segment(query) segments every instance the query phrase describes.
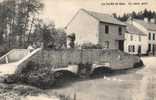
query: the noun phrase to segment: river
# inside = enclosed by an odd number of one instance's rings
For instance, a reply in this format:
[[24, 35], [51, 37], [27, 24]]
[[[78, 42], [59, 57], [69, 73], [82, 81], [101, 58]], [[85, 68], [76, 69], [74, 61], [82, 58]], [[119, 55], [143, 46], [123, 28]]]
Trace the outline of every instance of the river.
[[[98, 78], [83, 80], [75, 81], [71, 82], [71, 81], [64, 84], [64, 83], [59, 87], [48, 89], [43, 91], [49, 95], [40, 94], [35, 96], [31, 96], [29, 95], [25, 97], [21, 96], [20, 98], [22, 99], [6, 99], [9, 100], [60, 100], [55, 96], [54, 95], [55, 93], [64, 95], [71, 98], [76, 98], [76, 100], [156, 100], [156, 57], [143, 57], [142, 59], [145, 65], [145, 67], [138, 69], [131, 70], [127, 73], [123, 73], [110, 76], [106, 76]], [[9, 95], [10, 92], [6, 92], [5, 96]], [[12, 90], [17, 90], [17, 87], [16, 89], [14, 85]], [[15, 97], [18, 95], [14, 94], [14, 98]], [[1, 96], [3, 94], [0, 94], [0, 98]], [[0, 90], [1, 93], [3, 91], [1, 90]], [[20, 90], [22, 89], [20, 88], [19, 88]], [[35, 89], [34, 89], [35, 91], [37, 90]], [[3, 87], [6, 85], [2, 86]]]
[[59, 88], [51, 89], [47, 90], [47, 93], [50, 94], [55, 92], [69, 96], [74, 97], [72, 96], [76, 95], [76, 100], [155, 100], [156, 98], [156, 57], [143, 57], [142, 59], [145, 65], [145, 67], [141, 69], [133, 70], [128, 73], [124, 74], [120, 74], [112, 76], [105, 76], [101, 78], [93, 79], [86, 80], [68, 83], [68, 84], [63, 86]]

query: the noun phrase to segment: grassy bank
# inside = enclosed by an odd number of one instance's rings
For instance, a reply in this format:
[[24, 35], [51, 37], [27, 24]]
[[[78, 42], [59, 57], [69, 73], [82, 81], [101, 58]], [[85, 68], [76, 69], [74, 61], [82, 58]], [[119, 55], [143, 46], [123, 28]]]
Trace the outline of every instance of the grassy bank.
[[9, 84], [4, 84], [0, 83], [0, 100], [74, 100], [70, 98], [70, 97], [56, 93], [56, 92], [50, 95], [49, 95], [45, 92], [44, 91], [44, 90], [34, 87], [25, 85], [15, 84], [7, 85]]
[[45, 94], [43, 91], [37, 88], [29, 86], [23, 85], [11, 84], [13, 85], [3, 84], [1, 82], [0, 87], [0, 100], [21, 100], [22, 97], [25, 97], [29, 95], [30, 96], [36, 96], [40, 94]]

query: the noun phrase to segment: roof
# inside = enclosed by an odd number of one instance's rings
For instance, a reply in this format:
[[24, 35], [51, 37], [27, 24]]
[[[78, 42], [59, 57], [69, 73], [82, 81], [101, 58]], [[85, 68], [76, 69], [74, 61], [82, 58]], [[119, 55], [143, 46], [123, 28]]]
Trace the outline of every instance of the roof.
[[126, 31], [131, 34], [142, 35], [147, 35], [145, 33], [140, 30], [132, 24], [126, 23], [127, 27], [127, 30]]
[[152, 23], [146, 22], [143, 20], [138, 19], [134, 19], [132, 20], [140, 24], [144, 27], [149, 30], [156, 31], [156, 24]]
[[80, 9], [82, 10], [89, 14], [91, 16], [95, 18], [101, 22], [113, 24], [117, 25], [126, 26], [124, 23], [118, 20], [110, 15], [102, 13], [90, 11], [84, 9]]

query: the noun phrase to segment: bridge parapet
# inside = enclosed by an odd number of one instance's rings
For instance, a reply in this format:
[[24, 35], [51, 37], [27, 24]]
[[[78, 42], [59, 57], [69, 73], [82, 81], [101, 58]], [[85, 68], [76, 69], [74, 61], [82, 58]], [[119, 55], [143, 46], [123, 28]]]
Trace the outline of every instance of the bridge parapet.
[[10, 51], [1, 57], [0, 58], [0, 64], [4, 64], [9, 63], [16, 62], [20, 60], [27, 55], [28, 55], [29, 51], [26, 49], [14, 49]]
[[53, 65], [60, 66], [66, 66], [71, 65], [88, 64], [92, 64], [103, 65], [103, 61], [105, 63], [109, 63], [109, 66], [106, 66], [114, 69], [121, 69], [132, 68], [134, 63], [138, 62], [140, 59], [139, 57], [131, 55], [129, 55], [118, 50], [109, 50], [95, 49], [87, 50], [89, 49], [84, 50], [76, 49], [64, 49], [60, 50], [42, 50], [39, 56], [38, 54], [35, 60], [36, 63], [41, 63], [41, 62], [45, 64], [49, 64], [53, 66]]
[[0, 60], [0, 71], [1, 75], [6, 74], [15, 74], [15, 73], [20, 71], [21, 69], [27, 65], [27, 63], [33, 59], [34, 55], [38, 53], [41, 49], [42, 48], [39, 48], [37, 49], [32, 52], [30, 52], [26, 49], [14, 49], [9, 52], [1, 57]]

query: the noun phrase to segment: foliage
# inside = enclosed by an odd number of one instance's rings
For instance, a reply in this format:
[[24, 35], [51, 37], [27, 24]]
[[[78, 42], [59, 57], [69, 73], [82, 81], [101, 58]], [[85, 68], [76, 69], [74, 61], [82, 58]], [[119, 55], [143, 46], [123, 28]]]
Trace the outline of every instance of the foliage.
[[34, 87], [23, 85], [21, 85], [17, 84], [19, 85], [14, 84], [10, 85], [6, 84], [2, 84], [1, 82], [0, 87], [0, 100], [24, 100], [20, 98], [22, 97], [31, 96], [36, 96], [40, 94], [47, 94], [45, 93], [40, 89]]
[[48, 24], [46, 23], [42, 20], [38, 18], [38, 14], [42, 11], [44, 5], [43, 4], [41, 1], [42, 0], [5, 0], [0, 3], [0, 22], [1, 20], [0, 27], [0, 43], [2, 44], [6, 44], [7, 49], [18, 48], [25, 48], [30, 44], [32, 44], [32, 42], [43, 43], [46, 48], [57, 48], [55, 49], [66, 47], [66, 34], [64, 30], [60, 29], [56, 29], [54, 24], [52, 23]]
[[134, 68], [143, 67], [144, 65], [143, 61], [141, 59], [140, 61], [133, 64], [133, 66]]
[[89, 76], [91, 73], [90, 74], [92, 67], [91, 69], [92, 65], [93, 64], [88, 63], [84, 64], [83, 63], [79, 63], [78, 65], [79, 67], [78, 74], [80, 78], [89, 78]]
[[33, 62], [29, 62], [25, 68], [24, 68], [20, 71], [14, 75], [9, 76], [5, 81], [5, 83], [22, 83], [34, 86], [41, 88], [47, 88], [53, 85], [54, 83], [53, 72], [51, 70], [51, 66], [47, 64], [40, 64], [40, 65]]
[[57, 34], [55, 40], [55, 48], [57, 49], [62, 48], [66, 48], [66, 40], [67, 42], [66, 38], [67, 40], [66, 31], [65, 33], [64, 29], [56, 29]]
[[1, 20], [0, 27], [0, 42], [7, 43], [9, 48], [11, 48], [18, 47], [16, 48], [22, 47], [22, 48], [26, 46], [24, 44], [29, 41], [29, 38], [28, 38], [31, 33], [33, 33], [33, 28], [36, 20], [39, 13], [42, 9], [43, 8], [43, 4], [39, 1], [41, 0], [3, 0], [0, 4], [0, 22]]
[[71, 33], [73, 34], [68, 35], [68, 40], [69, 38], [70, 42], [69, 44], [70, 48], [74, 48], [75, 46], [75, 40], [76, 38], [75, 33]]
[[81, 45], [81, 48], [84, 49], [102, 49], [102, 46], [99, 44], [86, 43], [85, 43]]
[[65, 48], [66, 46], [66, 32], [62, 29], [56, 29], [54, 24], [50, 23], [49, 24], [44, 22], [41, 20], [40, 21], [38, 24], [36, 24], [34, 33], [32, 37], [34, 37], [30, 40], [37, 42], [43, 42], [44, 46], [44, 48], [48, 48], [55, 49]]
[[156, 12], [154, 11], [149, 10], [145, 9], [142, 11], [137, 12], [133, 11], [130, 13], [125, 13], [121, 16], [117, 16], [117, 14], [115, 13], [113, 13], [114, 18], [116, 18], [122, 21], [126, 21], [130, 16], [133, 18], [140, 19], [144, 19], [144, 17], [146, 17], [150, 20], [152, 18], [156, 18]]
[[51, 25], [45, 25], [44, 23], [42, 30], [43, 34], [42, 32], [43, 38], [44, 47], [46, 48], [50, 47], [48, 48], [54, 48], [54, 41], [56, 40], [54, 40], [56, 36], [56, 29]]

